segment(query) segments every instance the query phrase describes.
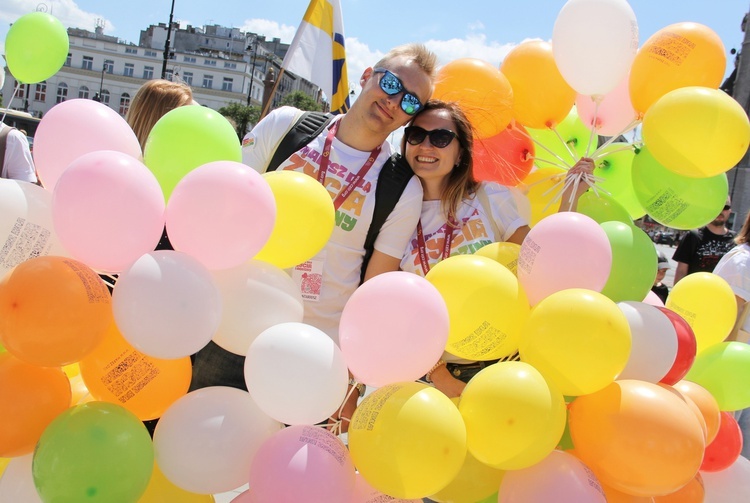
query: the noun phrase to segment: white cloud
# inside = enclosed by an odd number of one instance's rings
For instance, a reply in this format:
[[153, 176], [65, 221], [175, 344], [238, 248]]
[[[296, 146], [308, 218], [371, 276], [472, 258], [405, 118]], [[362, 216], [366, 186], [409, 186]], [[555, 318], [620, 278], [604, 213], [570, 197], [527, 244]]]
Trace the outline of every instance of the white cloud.
[[282, 43], [291, 43], [297, 28], [296, 26], [280, 25], [278, 22], [264, 19], [246, 19], [240, 29], [243, 31], [265, 35], [267, 40], [270, 40], [274, 38], [279, 38]]

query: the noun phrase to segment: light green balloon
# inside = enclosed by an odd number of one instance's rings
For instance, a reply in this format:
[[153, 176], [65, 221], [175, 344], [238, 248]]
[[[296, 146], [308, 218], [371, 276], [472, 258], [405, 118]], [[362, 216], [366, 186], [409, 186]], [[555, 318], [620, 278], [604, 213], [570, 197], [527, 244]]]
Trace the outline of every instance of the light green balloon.
[[154, 126], [147, 139], [144, 150], [144, 164], [153, 172], [160, 184], [167, 200], [177, 184], [188, 172], [202, 165], [215, 161], [229, 161], [242, 162], [241, 147], [238, 137], [231, 124], [219, 113], [207, 107], [189, 105], [176, 108], [164, 115]]
[[750, 407], [750, 386], [746, 386], [750, 379], [750, 345], [739, 342], [724, 342], [712, 345], [698, 353], [689, 371], [684, 379], [694, 382], [707, 389], [718, 402], [721, 411], [733, 411]]
[[5, 43], [5, 58], [10, 72], [18, 82], [27, 84], [41, 82], [49, 78], [59, 71], [65, 62], [69, 51], [69, 40], [67, 31], [60, 21], [47, 13], [39, 12], [34, 12], [23, 16], [13, 23], [8, 31]]
[[728, 182], [725, 173], [706, 178], [692, 178], [677, 174], [663, 167], [644, 146], [635, 156], [632, 167], [633, 185], [636, 196], [651, 218], [661, 224], [675, 229], [686, 230], [702, 227], [716, 218], [722, 211], [728, 192]]
[[629, 225], [633, 225], [633, 220], [627, 210], [618, 202], [613, 198], [601, 192], [597, 194], [593, 192], [594, 191], [590, 189], [579, 198], [577, 210], [580, 213], [588, 216], [600, 224], [610, 221], [618, 221]]
[[631, 144], [624, 143], [613, 143], [601, 150], [602, 157], [597, 160], [594, 175], [604, 179], [597, 184], [610, 193], [615, 200], [625, 208], [633, 220], [643, 217], [647, 212], [638, 200], [633, 187], [632, 172], [632, 164], [635, 154]]
[[[526, 128], [535, 143], [535, 164], [540, 168], [553, 166], [550, 162], [559, 165], [565, 163], [571, 166], [581, 158], [592, 152], [596, 149], [598, 138], [597, 134], [592, 136], [591, 132], [580, 119], [574, 106], [571, 111], [565, 119], [557, 125], [555, 129], [560, 137], [551, 129], [538, 129]], [[549, 153], [546, 149], [551, 150], [554, 154]], [[589, 147], [589, 138], [592, 142]], [[562, 161], [556, 157], [562, 157]]]
[[633, 301], [642, 302], [653, 285], [657, 270], [657, 255], [655, 246], [647, 234], [637, 227], [620, 222], [605, 222], [600, 225], [607, 235], [612, 249], [612, 265], [609, 277], [601, 293], [609, 298], [614, 302]]
[[146, 489], [153, 470], [154, 456], [153, 443], [143, 423], [132, 413], [119, 405], [103, 402], [90, 402], [67, 409], [50, 423], [41, 436], [34, 453], [32, 471], [34, 483], [43, 502], [107, 503], [137, 501]]

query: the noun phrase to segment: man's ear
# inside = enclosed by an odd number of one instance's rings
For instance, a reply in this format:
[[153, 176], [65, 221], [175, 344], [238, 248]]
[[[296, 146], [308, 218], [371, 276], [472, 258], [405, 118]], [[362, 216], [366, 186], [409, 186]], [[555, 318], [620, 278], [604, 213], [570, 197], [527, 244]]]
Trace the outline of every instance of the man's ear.
[[369, 67], [364, 70], [360, 80], [360, 86], [364, 86], [366, 82], [370, 79], [372, 75], [373, 69], [372, 67]]

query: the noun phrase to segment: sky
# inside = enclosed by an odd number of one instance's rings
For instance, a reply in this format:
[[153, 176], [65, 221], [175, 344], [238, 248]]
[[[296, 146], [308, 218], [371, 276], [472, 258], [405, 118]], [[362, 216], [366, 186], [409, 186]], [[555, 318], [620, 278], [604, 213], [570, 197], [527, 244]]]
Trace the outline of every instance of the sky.
[[[347, 53], [348, 77], [355, 89], [362, 71], [376, 61], [393, 46], [409, 42], [421, 42], [437, 53], [440, 65], [459, 58], [474, 57], [498, 65], [514, 46], [529, 39], [551, 40], [554, 23], [566, 0], [419, 0], [388, 2], [368, 0], [341, 0]], [[140, 31], [149, 25], [168, 22], [172, 0], [128, 0], [123, 2], [107, 0], [1, 0], [0, 5], [0, 53], [4, 48], [4, 41], [10, 24], [23, 15], [38, 9], [44, 9], [62, 21], [65, 26], [93, 30], [98, 21], [104, 22], [104, 32], [129, 42], [138, 43]], [[174, 19], [184, 25], [201, 26], [215, 24], [234, 27], [291, 42], [310, 0], [275, 0], [265, 1], [214, 0], [205, 2], [193, 0], [175, 0]], [[750, 10], [750, 0], [629, 0], [638, 22], [640, 45], [662, 28], [674, 23], [689, 21], [704, 24], [717, 33], [724, 43], [728, 60], [726, 74], [731, 73], [733, 57], [728, 52], [733, 48], [740, 49], [743, 39], [740, 24], [744, 14]]]

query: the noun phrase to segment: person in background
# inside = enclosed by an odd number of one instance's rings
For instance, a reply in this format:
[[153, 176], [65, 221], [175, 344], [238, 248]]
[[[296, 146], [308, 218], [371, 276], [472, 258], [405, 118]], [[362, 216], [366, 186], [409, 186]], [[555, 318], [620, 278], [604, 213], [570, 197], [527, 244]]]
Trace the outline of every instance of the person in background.
[[663, 282], [667, 272], [671, 267], [668, 259], [662, 251], [658, 251], [658, 258], [657, 271], [654, 283], [651, 289], [661, 300], [665, 304], [669, 293], [669, 287], [665, 284]]
[[36, 172], [28, 141], [24, 133], [1, 122], [0, 123], [0, 177], [3, 178], [19, 180], [33, 183], [40, 184]]
[[153, 127], [160, 118], [168, 112], [176, 108], [194, 103], [192, 91], [187, 84], [159, 79], [153, 79], [143, 84], [136, 93], [126, 116], [126, 120], [136, 135], [142, 149], [144, 151], [147, 138]]
[[674, 280], [674, 286], [685, 276], [696, 272], [712, 272], [719, 261], [734, 245], [735, 232], [728, 229], [726, 225], [731, 212], [731, 201], [728, 196], [723, 209], [715, 219], [705, 226], [698, 229], [686, 232], [676, 249], [672, 257], [677, 263]]

